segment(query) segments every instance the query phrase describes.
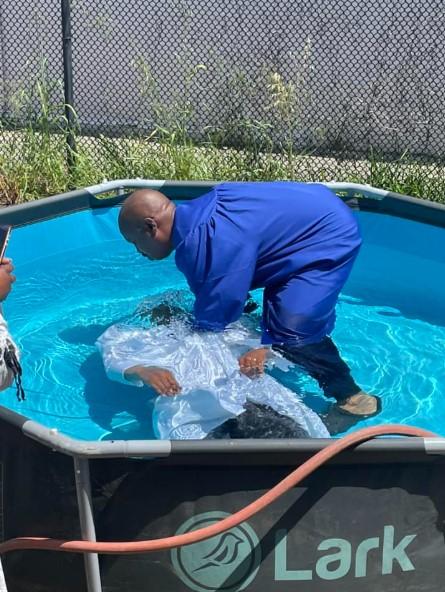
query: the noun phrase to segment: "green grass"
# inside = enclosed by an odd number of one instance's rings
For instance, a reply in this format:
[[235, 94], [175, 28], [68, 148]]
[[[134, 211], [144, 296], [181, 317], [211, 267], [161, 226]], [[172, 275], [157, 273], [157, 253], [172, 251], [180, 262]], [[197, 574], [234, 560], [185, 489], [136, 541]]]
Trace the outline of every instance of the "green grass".
[[[236, 109], [226, 110], [221, 116], [223, 123], [217, 128], [200, 130], [201, 142], [197, 145], [190, 139], [194, 116], [189, 90], [205, 68], [197, 65], [186, 77], [184, 93], [165, 106], [161, 101], [154, 78], [144, 61], [136, 63], [141, 79], [140, 95], [150, 108], [147, 118], [155, 123], [150, 131], [125, 138], [85, 137], [76, 130], [75, 168], [67, 169], [64, 105], [54, 99], [61, 92], [59, 83], [53, 83], [48, 79], [45, 62], [29, 91], [18, 89], [11, 94], [9, 103], [10, 121], [0, 122], [0, 204], [13, 204], [63, 192], [73, 188], [119, 178], [139, 178], [193, 180], [268, 180], [335, 181], [364, 183], [399, 193], [445, 203], [445, 165], [437, 163], [424, 164], [405, 153], [393, 161], [384, 160], [371, 150], [366, 158], [355, 159], [344, 155], [318, 156], [317, 151], [301, 152], [295, 151], [293, 139], [299, 127], [304, 93], [301, 89], [303, 78], [295, 83], [285, 83], [277, 73], [267, 74], [261, 90], [267, 89], [261, 119], [253, 119], [242, 112], [242, 96], [259, 92], [251, 81], [234, 77], [230, 92]], [[27, 121], [26, 126], [15, 130], [10, 126], [13, 120]], [[278, 142], [270, 139], [279, 127]], [[140, 129], [149, 129], [147, 122], [141, 121]], [[242, 148], [227, 148], [234, 145]]]
[[77, 142], [76, 166], [71, 175], [67, 169], [65, 140], [63, 134], [36, 130], [32, 126], [21, 131], [0, 131], [0, 203], [12, 204], [63, 192], [73, 188], [119, 178], [133, 178], [193, 180], [273, 180], [286, 179], [306, 181], [347, 181], [368, 184], [396, 192], [445, 203], [445, 168], [437, 164], [421, 164], [404, 156], [392, 162], [377, 159], [373, 154], [367, 159], [355, 160], [316, 156], [312, 154], [284, 154], [252, 149], [239, 150], [219, 147], [211, 144], [196, 146], [190, 141], [179, 143], [164, 138], [144, 137], [134, 138], [78, 137]]
[[160, 138], [146, 137], [133, 138], [77, 137], [76, 169], [71, 173], [67, 169], [65, 140], [63, 134], [37, 130], [31, 127], [21, 131], [0, 131], [0, 203], [9, 205], [63, 192], [73, 188], [119, 178], [134, 178], [192, 180], [258, 180], [345, 181], [368, 184], [399, 193], [445, 203], [445, 168], [438, 164], [423, 164], [410, 159], [406, 155], [392, 162], [377, 159], [373, 154], [367, 159], [356, 160], [331, 157], [321, 157], [310, 154], [284, 154], [252, 149], [237, 150], [208, 144], [196, 146], [190, 141], [179, 143]]

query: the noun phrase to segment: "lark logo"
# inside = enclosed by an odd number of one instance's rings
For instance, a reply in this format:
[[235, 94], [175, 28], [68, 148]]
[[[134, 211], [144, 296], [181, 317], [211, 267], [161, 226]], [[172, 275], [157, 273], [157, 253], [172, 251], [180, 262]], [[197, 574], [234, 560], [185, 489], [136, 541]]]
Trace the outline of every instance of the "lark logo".
[[[371, 574], [389, 575], [396, 571], [408, 572], [416, 570], [408, 554], [408, 548], [415, 538], [413, 534], [398, 538], [392, 525], [386, 525], [383, 529], [383, 537], [373, 537], [364, 539], [356, 546], [342, 538], [330, 538], [322, 540], [314, 550], [313, 562], [311, 566], [298, 567], [298, 546], [293, 539], [288, 539], [288, 531], [280, 529], [275, 533], [274, 568], [276, 582], [307, 582], [315, 580], [339, 580], [343, 578], [364, 578]], [[254, 579], [258, 571], [262, 560], [259, 539], [248, 523], [243, 524], [206, 541], [173, 550], [171, 556], [174, 569], [182, 581], [191, 589], [197, 592], [239, 592], [247, 587]], [[223, 512], [208, 512], [197, 516], [185, 522], [178, 530], [178, 535], [211, 525], [229, 515]], [[266, 590], [264, 582], [258, 587]]]
[[[393, 526], [388, 525], [384, 527], [382, 542], [379, 537], [368, 538], [360, 542], [355, 551], [348, 540], [340, 538], [332, 538], [321, 541], [317, 548], [318, 552], [330, 551], [317, 559], [315, 563], [315, 569], [289, 569], [288, 564], [294, 557], [294, 553], [288, 547], [288, 534], [286, 530], [279, 530], [276, 534], [275, 559], [275, 581], [310, 581], [316, 578], [323, 580], [337, 580], [348, 575], [357, 578], [362, 578], [368, 576], [369, 566], [369, 555], [376, 555], [381, 560], [378, 564], [381, 575], [392, 575], [395, 564], [403, 572], [416, 570], [407, 554], [407, 548], [417, 535], [408, 535], [398, 541], [395, 537], [395, 530]], [[373, 564], [377, 563], [374, 558]]]
[[[212, 592], [217, 590], [227, 592], [238, 592], [246, 588], [254, 579], [258, 571], [261, 561], [261, 553], [259, 541], [257, 535], [246, 522], [236, 527], [211, 539], [187, 546], [172, 550], [171, 557], [172, 563], [176, 573], [187, 586], [197, 592]], [[198, 515], [187, 521], [178, 529], [177, 534], [182, 534], [208, 526], [230, 515], [223, 512], [216, 511]]]

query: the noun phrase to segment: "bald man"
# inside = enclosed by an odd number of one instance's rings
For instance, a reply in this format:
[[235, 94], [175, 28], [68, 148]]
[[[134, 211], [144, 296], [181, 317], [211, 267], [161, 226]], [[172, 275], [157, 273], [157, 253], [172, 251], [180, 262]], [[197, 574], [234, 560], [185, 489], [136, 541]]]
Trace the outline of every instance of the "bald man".
[[[276, 349], [292, 362], [302, 367], [317, 380], [325, 396], [337, 399], [335, 407], [339, 412], [359, 419], [372, 416], [380, 411], [380, 399], [362, 391], [352, 378], [349, 367], [342, 359], [330, 336], [335, 324], [335, 308], [339, 294], [348, 277], [360, 247], [361, 241], [356, 221], [348, 207], [333, 193], [323, 185], [288, 182], [269, 183], [227, 183], [216, 186], [206, 195], [177, 206], [161, 193], [153, 190], [137, 190], [125, 202], [119, 215], [119, 227], [125, 239], [134, 245], [140, 254], [152, 260], [165, 259], [175, 250], [176, 265], [185, 276], [196, 299], [194, 307], [195, 326], [198, 330], [221, 331], [241, 316], [250, 289], [263, 288], [262, 346], [243, 355], [240, 360], [240, 371], [251, 376], [263, 372], [269, 346]], [[160, 368], [138, 368], [138, 377], [161, 393], [173, 395], [181, 390], [172, 373]]]

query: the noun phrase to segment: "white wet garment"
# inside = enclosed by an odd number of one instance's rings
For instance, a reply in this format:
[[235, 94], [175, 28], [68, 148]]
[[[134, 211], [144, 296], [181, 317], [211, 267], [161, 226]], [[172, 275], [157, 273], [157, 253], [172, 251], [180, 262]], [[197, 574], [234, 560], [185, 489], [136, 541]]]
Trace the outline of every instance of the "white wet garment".
[[[106, 372], [110, 379], [129, 384], [123, 373], [133, 365], [155, 366], [170, 370], [181, 387], [181, 394], [174, 396], [157, 396], [154, 404], [153, 423], [155, 434], [161, 439], [203, 439], [215, 428], [227, 420], [243, 413], [246, 401], [268, 405], [281, 414], [293, 419], [312, 437], [329, 437], [329, 433], [320, 418], [301, 401], [298, 395], [283, 386], [270, 376], [266, 374], [252, 380], [240, 373], [238, 360], [241, 355], [254, 347], [258, 347], [258, 339], [252, 339], [252, 333], [240, 322], [235, 323], [223, 333], [195, 332], [183, 321], [175, 321], [167, 325], [157, 326], [146, 329], [121, 325], [113, 325], [97, 340], [97, 346], [102, 355]], [[277, 354], [271, 353], [271, 362], [285, 369], [289, 367], [289, 363]], [[133, 381], [134, 386], [144, 387], [142, 381]]]

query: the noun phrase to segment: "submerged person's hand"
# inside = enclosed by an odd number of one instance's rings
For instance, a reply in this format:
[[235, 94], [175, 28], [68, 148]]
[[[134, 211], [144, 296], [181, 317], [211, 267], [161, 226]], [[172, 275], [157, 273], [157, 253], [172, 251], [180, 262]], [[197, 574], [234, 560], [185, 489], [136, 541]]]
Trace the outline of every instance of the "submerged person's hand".
[[0, 303], [6, 299], [12, 288], [12, 284], [14, 283], [16, 278], [12, 273], [14, 269], [11, 259], [4, 258], [0, 266]]
[[141, 380], [148, 386], [152, 387], [159, 395], [173, 396], [179, 394], [181, 390], [180, 386], [173, 375], [170, 371], [162, 368], [152, 366], [148, 367], [140, 366], [135, 366], [125, 371], [125, 377], [129, 380], [136, 378]]
[[268, 350], [267, 348], [261, 348], [259, 349], [251, 350], [244, 354], [239, 360], [239, 364], [241, 373], [251, 378], [259, 375], [264, 373], [265, 364], [267, 356]]

